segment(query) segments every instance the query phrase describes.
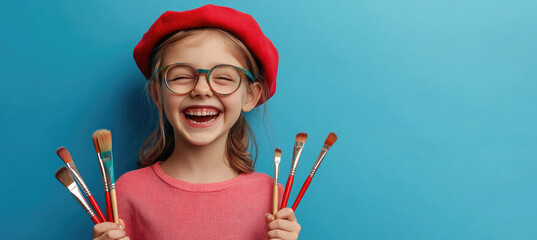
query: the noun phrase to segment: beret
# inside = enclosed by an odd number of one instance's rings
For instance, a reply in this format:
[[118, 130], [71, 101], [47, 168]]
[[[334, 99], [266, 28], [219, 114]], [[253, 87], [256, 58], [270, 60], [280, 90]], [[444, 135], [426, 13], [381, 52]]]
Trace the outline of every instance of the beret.
[[[209, 4], [195, 9], [184, 11], [167, 11], [156, 20], [135, 47], [133, 54], [137, 66], [147, 79], [151, 78], [150, 60], [151, 54], [154, 48], [158, 46], [164, 38], [178, 31], [188, 29], [209, 27], [222, 29], [232, 34], [245, 44], [255, 57], [259, 64], [265, 79], [266, 89], [268, 90], [267, 99], [271, 97], [275, 93], [276, 87], [276, 78], [278, 66], [278, 54], [277, 50], [269, 38], [265, 36], [255, 19], [250, 15], [231, 8]], [[259, 105], [263, 103], [263, 98], [256, 104]]]

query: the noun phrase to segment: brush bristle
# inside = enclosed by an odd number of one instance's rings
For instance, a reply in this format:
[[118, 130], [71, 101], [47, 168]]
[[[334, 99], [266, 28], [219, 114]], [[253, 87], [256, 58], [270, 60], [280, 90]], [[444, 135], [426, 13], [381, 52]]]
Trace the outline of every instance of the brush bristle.
[[58, 180], [60, 182], [66, 187], [67, 187], [73, 183], [74, 181], [74, 180], [71, 174], [67, 168], [65, 167], [61, 167], [60, 170], [59, 168], [55, 174], [55, 176]]
[[63, 147], [59, 147], [56, 151], [57, 155], [67, 164], [68, 163], [73, 162], [73, 160], [70, 154], [66, 148], [62, 146]]
[[93, 143], [95, 148], [96, 153], [100, 153], [99, 145], [98, 144], [98, 140], [94, 133], [92, 136]]
[[274, 160], [275, 164], [279, 164], [281, 160], [281, 149], [277, 148], [275, 150], [275, 156]]
[[337, 139], [337, 135], [333, 132], [331, 132], [327, 138], [325, 142], [325, 144], [331, 146], [335, 143]]
[[298, 133], [296, 136], [295, 142], [296, 140], [296, 142], [300, 142], [304, 143], [306, 141], [307, 137], [307, 133]]
[[280, 158], [281, 156], [281, 149], [277, 148], [275, 150], [275, 158]]
[[100, 152], [104, 152], [111, 151], [112, 149], [112, 138], [110, 130], [102, 129], [94, 132], [93, 137], [96, 138], [97, 138], [98, 146]]

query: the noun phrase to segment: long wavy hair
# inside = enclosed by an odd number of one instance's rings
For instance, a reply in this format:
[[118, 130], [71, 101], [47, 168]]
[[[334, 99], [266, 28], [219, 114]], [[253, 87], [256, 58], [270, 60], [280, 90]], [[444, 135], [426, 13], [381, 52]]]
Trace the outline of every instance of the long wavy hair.
[[[256, 81], [260, 82], [262, 87], [261, 96], [262, 100], [267, 100], [267, 87], [264, 82], [263, 75], [254, 55], [248, 49], [240, 40], [230, 33], [220, 29], [214, 28], [199, 28], [179, 31], [165, 38], [153, 51], [151, 55], [150, 62], [152, 73], [152, 77], [147, 81], [146, 88], [154, 103], [158, 111], [158, 120], [154, 129], [140, 149], [140, 155], [138, 163], [138, 167], [143, 167], [151, 165], [157, 161], [164, 161], [170, 156], [174, 148], [174, 131], [164, 114], [162, 102], [161, 87], [162, 80], [160, 76], [156, 76], [159, 67], [163, 56], [169, 46], [191, 36], [198, 35], [205, 37], [210, 34], [214, 34], [222, 39], [224, 43], [244, 66], [251, 72]], [[226, 141], [226, 156], [230, 167], [240, 173], [246, 173], [253, 172], [257, 155], [257, 146], [253, 132], [248, 122], [243, 113], [241, 113], [237, 121], [231, 128]], [[249, 152], [250, 144], [252, 144], [252, 149], [254, 156]], [[252, 84], [247, 80], [248, 85]]]

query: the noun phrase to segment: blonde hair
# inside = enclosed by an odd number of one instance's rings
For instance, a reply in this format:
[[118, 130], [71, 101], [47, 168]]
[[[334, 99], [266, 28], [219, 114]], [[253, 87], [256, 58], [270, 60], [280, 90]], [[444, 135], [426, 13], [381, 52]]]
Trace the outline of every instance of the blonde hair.
[[[203, 34], [215, 34], [221, 38], [226, 46], [231, 50], [233, 55], [251, 72], [254, 77], [262, 86], [261, 95], [262, 102], [267, 99], [268, 90], [263, 78], [263, 74], [254, 56], [244, 44], [240, 40], [230, 33], [220, 29], [212, 28], [199, 28], [197, 29], [181, 30], [167, 37], [153, 50], [150, 60], [150, 67], [152, 70], [152, 76], [147, 82], [146, 87], [158, 111], [158, 123], [155, 128], [140, 149], [140, 157], [138, 163], [138, 167], [144, 167], [152, 164], [157, 161], [163, 161], [167, 159], [173, 151], [174, 145], [174, 135], [172, 126], [163, 115], [163, 107], [160, 89], [161, 77], [156, 75], [159, 68], [166, 49], [171, 45], [191, 36]], [[239, 118], [230, 130], [226, 143], [226, 154], [229, 166], [240, 173], [247, 172], [253, 172], [257, 153], [257, 146], [253, 132], [245, 116], [241, 113]], [[251, 142], [253, 146], [255, 152], [253, 161], [252, 156], [248, 151]]]

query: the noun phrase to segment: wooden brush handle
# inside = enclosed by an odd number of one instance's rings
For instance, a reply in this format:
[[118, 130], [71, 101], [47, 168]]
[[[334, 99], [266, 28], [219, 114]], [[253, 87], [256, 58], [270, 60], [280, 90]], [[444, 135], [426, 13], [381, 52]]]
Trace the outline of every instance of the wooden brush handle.
[[274, 185], [273, 192], [273, 215], [275, 215], [278, 210], [278, 185]]
[[117, 207], [116, 191], [115, 189], [111, 189], [110, 192], [111, 201], [113, 217], [115, 223], [118, 224], [119, 224], [118, 210]]

